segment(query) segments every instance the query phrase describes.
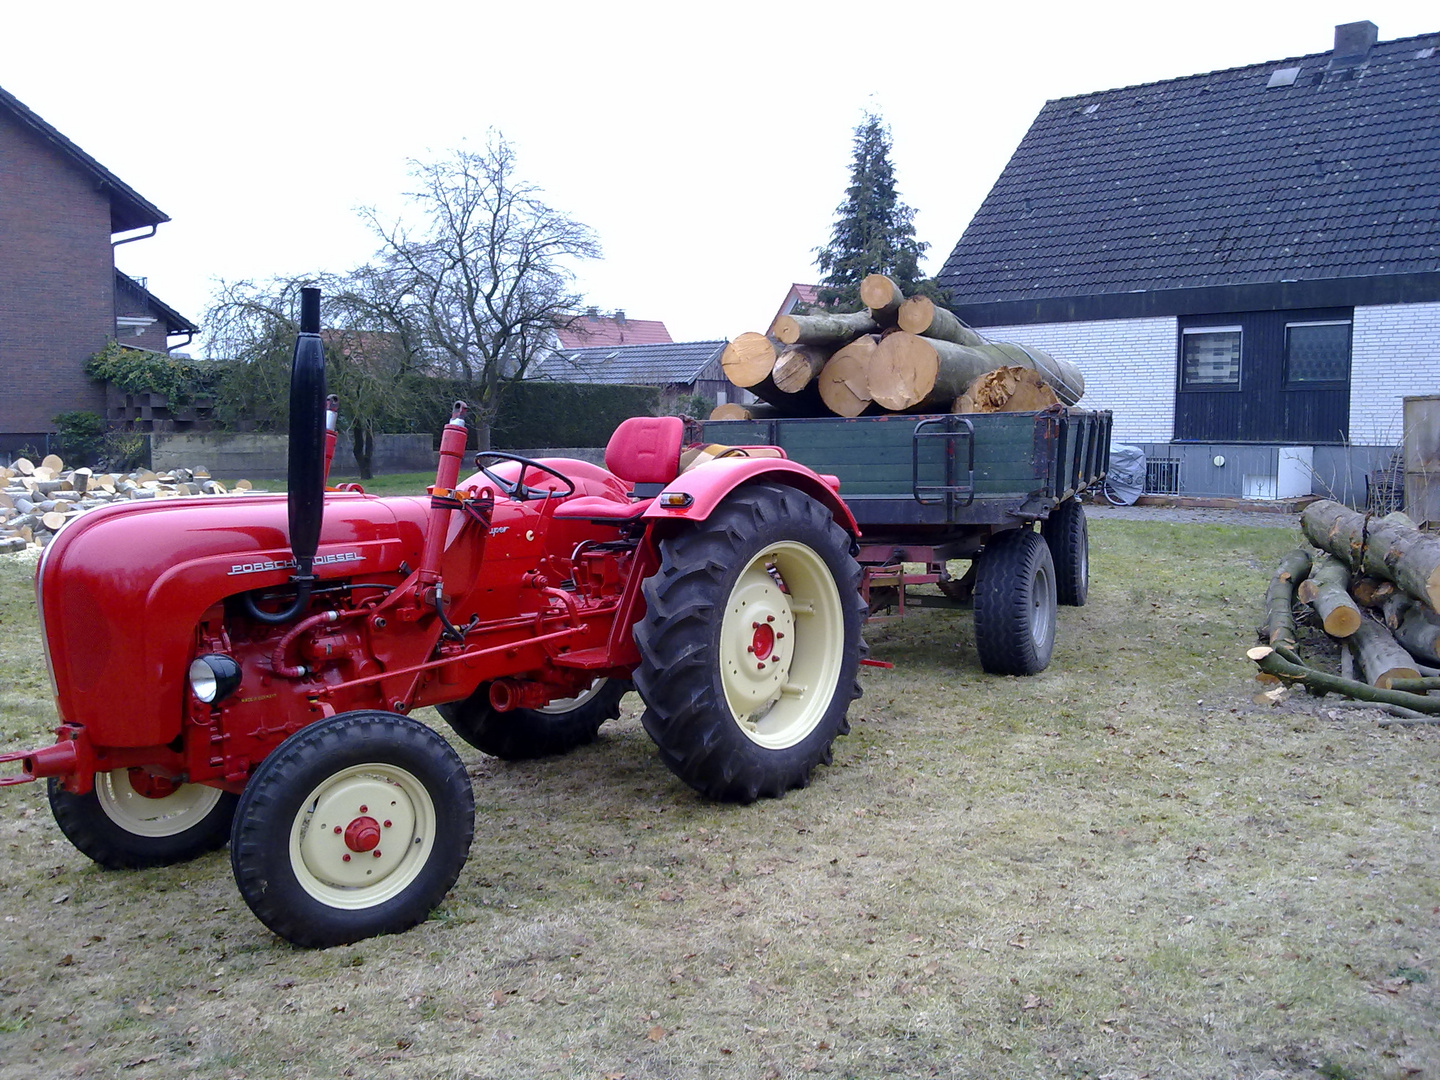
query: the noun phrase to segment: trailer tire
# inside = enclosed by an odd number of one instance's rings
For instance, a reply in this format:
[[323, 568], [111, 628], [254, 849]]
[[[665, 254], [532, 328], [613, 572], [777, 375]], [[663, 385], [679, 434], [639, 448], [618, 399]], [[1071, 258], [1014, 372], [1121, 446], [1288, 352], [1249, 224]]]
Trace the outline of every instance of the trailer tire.
[[833, 739], [848, 731], [848, 703], [859, 695], [858, 666], [865, 649], [861, 631], [866, 609], [859, 590], [860, 568], [850, 553], [851, 538], [820, 502], [789, 486], [762, 482], [743, 486], [730, 494], [708, 518], [659, 541], [661, 567], [643, 585], [648, 610], [634, 631], [641, 658], [634, 681], [647, 707], [641, 719], [668, 769], [708, 798], [745, 803], [807, 785], [816, 765], [831, 762]]
[[482, 683], [468, 698], [435, 706], [437, 711], [462, 740], [483, 752], [507, 761], [520, 761], [563, 754], [594, 741], [602, 724], [618, 717], [620, 700], [631, 687], [627, 680], [601, 678], [576, 697], [554, 702], [541, 709], [516, 709], [503, 712], [494, 709], [489, 698], [490, 683]]
[[994, 535], [981, 553], [975, 593], [974, 616], [977, 648], [983, 670], [996, 675], [1032, 675], [1043, 671], [1049, 663], [1054, 644], [1056, 621], [1056, 591], [1055, 570], [1049, 547], [1038, 534], [1028, 529], [1017, 529]]
[[49, 780], [48, 797], [53, 815], [62, 832], [77, 849], [105, 869], [144, 869], [177, 864], [222, 847], [228, 839], [239, 796], [200, 784], [174, 784], [165, 795], [143, 794], [129, 768], [95, 774], [93, 790], [81, 796], [66, 790], [55, 777]]
[[441, 734], [415, 720], [390, 713], [366, 710], [347, 713], [314, 723], [292, 735], [259, 764], [241, 796], [231, 839], [232, 868], [240, 892], [253, 913], [274, 933], [301, 947], [326, 947], [406, 930], [424, 920], [455, 883], [467, 858], [474, 828], [474, 795], [462, 760]]
[[1050, 550], [1055, 570], [1057, 600], [1059, 604], [1069, 606], [1084, 606], [1088, 595], [1089, 573], [1088, 525], [1083, 506], [1073, 497], [1058, 504], [1041, 526], [1041, 534]]

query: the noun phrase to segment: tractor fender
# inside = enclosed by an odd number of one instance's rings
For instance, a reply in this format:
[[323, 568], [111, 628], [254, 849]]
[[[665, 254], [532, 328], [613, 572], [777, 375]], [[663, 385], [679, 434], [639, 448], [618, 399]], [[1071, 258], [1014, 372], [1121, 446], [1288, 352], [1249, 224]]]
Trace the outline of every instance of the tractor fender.
[[[685, 472], [669, 483], [641, 517], [648, 522], [705, 520], [730, 493], [743, 484], [759, 480], [782, 483], [800, 490], [814, 498], [828, 509], [836, 522], [853, 536], [860, 536], [860, 530], [852, 513], [838, 493], [839, 481], [837, 477], [819, 475], [802, 465], [784, 458], [753, 458], [736, 456], [715, 458]], [[663, 505], [665, 495], [685, 494], [690, 497], [686, 505], [672, 506]]]

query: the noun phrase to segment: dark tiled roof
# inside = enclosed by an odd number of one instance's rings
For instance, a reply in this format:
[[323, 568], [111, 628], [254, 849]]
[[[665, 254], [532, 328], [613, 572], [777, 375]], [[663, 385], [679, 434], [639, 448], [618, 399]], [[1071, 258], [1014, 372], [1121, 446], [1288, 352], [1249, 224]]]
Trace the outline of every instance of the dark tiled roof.
[[111, 205], [111, 233], [118, 233], [169, 222], [170, 218], [7, 91], [0, 87], [0, 109], [9, 112], [19, 122], [50, 143], [79, 169], [92, 176], [102, 191], [109, 197]]
[[[1440, 271], [1440, 33], [1376, 44], [1363, 66], [1327, 71], [1332, 52], [1051, 101], [1044, 106], [939, 274], [953, 305], [1168, 289]], [[1299, 67], [1292, 84], [1270, 88], [1273, 72]]]
[[690, 384], [696, 381], [707, 366], [718, 359], [727, 343], [723, 340], [693, 342], [601, 347], [563, 350], [550, 357], [531, 373], [531, 377], [558, 381], [634, 385]]
[[199, 326], [162, 301], [149, 291], [147, 287], [117, 269], [115, 273], [117, 288], [123, 292], [130, 292], [155, 311], [165, 322], [167, 334], [194, 333], [199, 332]]

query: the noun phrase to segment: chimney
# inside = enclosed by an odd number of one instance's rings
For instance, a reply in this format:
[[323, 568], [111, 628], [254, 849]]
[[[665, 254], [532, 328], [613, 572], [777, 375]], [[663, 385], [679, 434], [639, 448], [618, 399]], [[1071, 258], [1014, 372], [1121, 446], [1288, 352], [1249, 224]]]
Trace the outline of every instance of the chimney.
[[598, 307], [587, 307], [586, 315], [589, 320], [594, 321], [598, 319]]
[[1329, 65], [1330, 69], [1353, 67], [1364, 63], [1378, 38], [1378, 28], [1373, 22], [1361, 21], [1336, 26], [1334, 52]]
[[626, 320], [625, 311], [622, 309], [615, 309], [614, 318], [618, 325], [622, 327], [626, 325]]

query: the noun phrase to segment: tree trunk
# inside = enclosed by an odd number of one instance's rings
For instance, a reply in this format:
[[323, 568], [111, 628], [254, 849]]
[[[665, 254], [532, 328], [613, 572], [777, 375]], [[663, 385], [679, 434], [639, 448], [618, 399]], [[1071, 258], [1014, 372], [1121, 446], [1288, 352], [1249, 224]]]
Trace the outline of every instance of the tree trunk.
[[877, 348], [877, 339], [868, 333], [835, 352], [815, 381], [822, 399], [830, 411], [839, 416], [853, 418], [872, 408], [872, 401], [868, 387], [869, 367]]
[[1298, 547], [1282, 558], [1273, 575], [1266, 594], [1266, 618], [1261, 637], [1272, 646], [1283, 646], [1293, 651], [1296, 647], [1294, 615], [1296, 585], [1311, 571], [1311, 559], [1308, 551]]
[[880, 328], [867, 310], [853, 313], [826, 313], [807, 315], [788, 315], [777, 318], [771, 328], [771, 333], [783, 344], [841, 345], [860, 335], [877, 332]]
[[1419, 679], [1420, 673], [1413, 665], [1414, 661], [1382, 624], [1367, 616], [1347, 643], [1354, 651], [1358, 665], [1364, 679], [1372, 686], [1388, 690], [1395, 679]]
[[1366, 575], [1355, 580], [1350, 589], [1351, 595], [1359, 606], [1370, 608], [1381, 608], [1396, 591], [1393, 583], [1382, 579]]
[[361, 480], [373, 479], [373, 470], [374, 434], [367, 426], [357, 424], [352, 430], [353, 452]]
[[977, 347], [987, 343], [987, 339], [976, 331], [966, 326], [953, 313], [937, 305], [929, 297], [915, 296], [909, 298], [902, 304], [897, 316], [897, 324], [906, 332], [963, 345]]
[[1354, 634], [1363, 620], [1362, 612], [1348, 592], [1350, 570], [1342, 560], [1323, 554], [1313, 565], [1309, 578], [1302, 582], [1298, 591], [1299, 598], [1312, 605], [1320, 618], [1325, 632], [1334, 638], [1345, 638]]
[[1394, 633], [1396, 639], [1412, 656], [1428, 665], [1440, 665], [1440, 616], [1423, 605], [1403, 595], [1397, 594], [1385, 602], [1383, 609], [1386, 624]]
[[872, 317], [879, 325], [888, 327], [895, 325], [897, 314], [905, 299], [900, 286], [887, 276], [882, 274], [870, 274], [863, 279], [859, 291], [860, 298], [869, 310]]
[[1059, 403], [1055, 391], [1045, 384], [1037, 372], [1008, 365], [982, 375], [953, 403], [952, 412], [959, 413], [1036, 412]]
[[1351, 568], [1390, 580], [1407, 594], [1428, 604], [1432, 610], [1440, 608], [1440, 541], [1406, 525], [1366, 517], [1332, 500], [1322, 500], [1308, 506], [1301, 515], [1301, 528], [1313, 544], [1345, 560]]
[[833, 350], [813, 345], [785, 346], [774, 363], [772, 378], [777, 389], [786, 394], [798, 393], [813, 381], [823, 369]]
[[716, 406], [710, 413], [708, 419], [713, 420], [748, 420], [753, 418], [749, 409], [737, 403], [726, 403]]
[[727, 378], [737, 387], [750, 388], [770, 377], [776, 361], [775, 345], [761, 333], [745, 332], [726, 345], [721, 358], [722, 368]]
[[1037, 350], [1028, 350], [1006, 343], [989, 343], [975, 348], [899, 331], [885, 335], [871, 365], [871, 395], [878, 404], [894, 411], [948, 410], [979, 376], [1002, 366], [1013, 365], [1036, 371], [1066, 405], [1074, 405], [1083, 392], [1084, 380], [1076, 365], [1056, 360]]

